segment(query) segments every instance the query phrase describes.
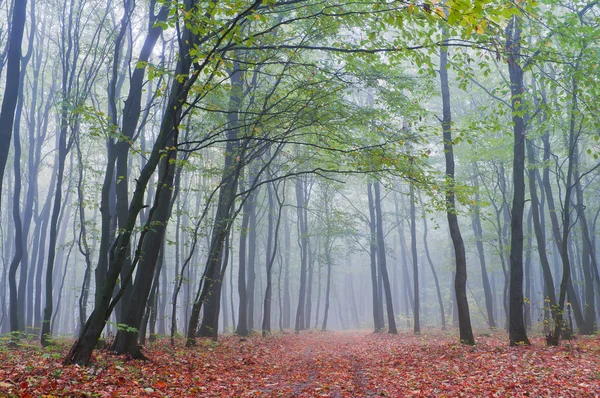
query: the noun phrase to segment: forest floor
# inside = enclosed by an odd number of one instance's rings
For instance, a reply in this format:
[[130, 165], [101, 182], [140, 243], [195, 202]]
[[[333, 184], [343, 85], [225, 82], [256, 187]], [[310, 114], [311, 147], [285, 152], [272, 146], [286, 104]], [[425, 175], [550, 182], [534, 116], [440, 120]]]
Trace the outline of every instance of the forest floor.
[[600, 396], [600, 336], [584, 337], [565, 342], [558, 348], [547, 348], [542, 337], [533, 337], [531, 347], [509, 347], [505, 334], [479, 335], [475, 347], [460, 345], [455, 335], [435, 333], [415, 336], [406, 332], [396, 336], [363, 332], [313, 332], [299, 334], [279, 334], [266, 338], [225, 336], [217, 342], [199, 341], [198, 347], [186, 349], [180, 341], [173, 349], [165, 339], [149, 344], [144, 351], [151, 360], [145, 362], [112, 355], [105, 351], [96, 350], [91, 367], [62, 366], [61, 361], [68, 348], [68, 340], [48, 350], [34, 344], [12, 349], [0, 343], [0, 397], [55, 397], [59, 396], [128, 397], [360, 397], [379, 396], [402, 397], [414, 396], [425, 397], [488, 396], [577, 397]]

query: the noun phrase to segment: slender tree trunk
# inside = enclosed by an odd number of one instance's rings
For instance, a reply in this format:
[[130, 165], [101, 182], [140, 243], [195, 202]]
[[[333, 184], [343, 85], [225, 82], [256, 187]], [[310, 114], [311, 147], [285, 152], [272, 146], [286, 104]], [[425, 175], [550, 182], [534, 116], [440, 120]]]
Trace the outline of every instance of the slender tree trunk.
[[[480, 217], [479, 193], [477, 192], [475, 197], [476, 205], [471, 215], [472, 226], [476, 241], [476, 247], [480, 262], [484, 294], [487, 314], [488, 326], [492, 329], [496, 329], [496, 323], [494, 315], [492, 291], [489, 280], [486, 263], [485, 254], [485, 250], [483, 244], [483, 234]], [[478, 187], [478, 177], [476, 173], [474, 176], [474, 184], [477, 189]]]
[[374, 326], [375, 332], [379, 332], [383, 330], [384, 326], [383, 308], [382, 303], [379, 298], [378, 289], [379, 291], [378, 281], [377, 252], [377, 235], [375, 209], [375, 204], [373, 196], [373, 184], [369, 182], [368, 185], [369, 213], [370, 245], [370, 260], [371, 278], [373, 301], [373, 310]]
[[404, 286], [405, 306], [406, 311], [407, 327], [410, 327], [410, 323], [409, 319], [410, 309], [414, 307], [413, 290], [412, 286], [410, 283], [410, 278], [408, 266], [408, 253], [404, 231], [404, 223], [400, 216], [400, 207], [397, 193], [398, 187], [396, 184], [394, 195], [394, 206], [396, 218], [396, 222], [400, 244], [400, 253], [402, 268], [402, 277]]
[[[250, 333], [255, 329], [255, 321], [254, 317], [255, 313], [255, 304], [256, 272], [256, 266], [257, 228], [257, 206], [256, 201], [258, 197], [259, 190], [257, 189], [249, 194], [248, 203], [249, 209], [248, 234], [247, 285], [247, 295], [246, 299], [247, 305], [247, 328]], [[252, 171], [251, 175], [255, 175]]]
[[524, 310], [524, 318], [526, 329], [529, 330], [532, 325], [531, 303], [533, 302], [532, 297], [532, 291], [531, 287], [533, 281], [531, 268], [532, 258], [532, 241], [533, 243], [532, 212], [530, 208], [527, 218], [527, 241], [524, 266], [525, 270], [525, 296], [526, 300]]
[[307, 228], [304, 208], [307, 206], [305, 193], [306, 189], [306, 181], [305, 177], [297, 178], [295, 186], [297, 206], [298, 232], [299, 238], [301, 264], [300, 271], [300, 281], [298, 307], [297, 308], [295, 323], [295, 331], [297, 334], [301, 330], [305, 329], [306, 322], [305, 317], [306, 286], [307, 260], [308, 243]]
[[[41, 342], [42, 346], [46, 346], [50, 344], [50, 325], [53, 309], [53, 286], [54, 266], [57, 246], [58, 224], [59, 216], [61, 212], [63, 183], [66, 158], [70, 148], [70, 139], [67, 139], [68, 129], [68, 113], [67, 106], [65, 103], [61, 112], [61, 123], [58, 140], [58, 161], [56, 185], [53, 207], [50, 226], [48, 254], [45, 283], [45, 305], [42, 323], [41, 334]], [[63, 78], [65, 86], [69, 72], [65, 71]]]
[[[531, 170], [528, 177], [529, 185], [529, 190], [531, 198], [531, 206], [533, 226], [536, 238], [536, 242], [538, 247], [538, 255], [542, 269], [542, 273], [545, 287], [544, 292], [545, 297], [544, 302], [545, 308], [547, 299], [551, 310], [552, 317], [556, 322], [556, 308], [557, 302], [552, 273], [546, 251], [546, 240], [544, 224], [541, 221], [541, 204], [537, 192], [537, 188], [535, 182], [535, 170]], [[532, 142], [527, 139], [527, 151], [530, 167], [534, 164], [535, 160], [534, 148]]]
[[[224, 271], [222, 277], [221, 302], [220, 306], [223, 310], [223, 333], [226, 333], [229, 327], [228, 323], [228, 319], [227, 296], [228, 295], [227, 288], [227, 284], [225, 278], [226, 274]], [[230, 233], [230, 237], [226, 238], [225, 243], [223, 250], [223, 263], [222, 268], [226, 269], [229, 261], [229, 257], [230, 247], [232, 237]]]
[[[434, 279], [440, 312], [442, 330], [446, 330], [446, 325], [445, 314], [442, 296], [438, 276], [431, 258], [428, 243], [428, 231], [427, 218], [425, 214], [423, 214], [423, 238], [424, 246], [426, 257], [430, 266]], [[423, 202], [420, 200], [421, 204]]]
[[411, 248], [413, 267], [413, 288], [415, 293], [414, 297], [413, 318], [413, 328], [414, 334], [420, 334], [420, 298], [418, 260], [416, 236], [416, 215], [415, 202], [414, 185], [410, 182], [410, 209], [411, 231]]
[[385, 296], [386, 308], [388, 320], [388, 332], [391, 334], [398, 334], [394, 314], [391, 289], [387, 267], [385, 245], [383, 229], [383, 214], [381, 204], [380, 184], [377, 180], [374, 185], [374, 195], [376, 219], [377, 239], [378, 267], [383, 281], [383, 288]]
[[291, 250], [291, 232], [289, 220], [288, 218], [287, 207], [283, 208], [284, 213], [283, 217], [284, 221], [284, 245], [285, 245], [283, 258], [284, 264], [284, 280], [283, 303], [283, 320], [282, 325], [284, 329], [289, 329], [291, 326], [291, 306], [290, 283], [290, 278], [289, 274]]
[[[324, 250], [325, 260], [327, 267], [327, 274], [325, 296], [325, 302], [323, 314], [323, 321], [321, 331], [326, 331], [327, 329], [329, 310], [330, 306], [331, 286], [332, 263], [331, 252], [331, 236], [328, 230], [324, 237]], [[329, 202], [326, 198], [325, 203], [325, 222], [329, 222], [330, 217]]]
[[[238, 292], [240, 299], [238, 313], [238, 324], [236, 330], [236, 334], [242, 336], [246, 336], [249, 334], [248, 321], [248, 308], [246, 278], [246, 245], [248, 238], [248, 230], [250, 214], [250, 198], [243, 206], [243, 213], [239, 237], [239, 250], [238, 273]], [[244, 186], [240, 187], [240, 191], [244, 190]]]
[[[571, 283], [571, 265], [569, 257], [569, 236], [571, 225], [571, 205], [572, 197], [574, 168], [576, 167], [575, 151], [577, 150], [577, 139], [575, 130], [575, 126], [578, 109], [577, 99], [578, 93], [578, 89], [575, 78], [572, 78], [572, 102], [570, 112], [570, 122], [568, 140], [568, 165], [566, 177], [566, 184], [563, 202], [562, 216], [562, 231], [560, 251], [562, 262], [562, 269], [563, 273], [560, 286], [557, 310], [558, 317], [556, 320], [554, 330], [552, 336], [548, 339], [551, 345], [558, 345], [563, 331], [568, 337], [572, 332], [570, 325], [564, 321], [564, 312], [567, 293], [571, 302], [576, 302], [576, 295]], [[584, 323], [582, 318], [582, 322], [577, 321], [580, 328]]]
[[584, 317], [583, 324], [579, 325], [581, 334], [593, 334], [596, 330], [595, 290], [594, 288], [593, 265], [595, 268], [595, 261], [592, 248], [589, 241], [588, 224], [585, 211], [585, 205], [583, 195], [583, 189], [581, 183], [579, 155], [579, 150], [576, 142], [573, 150], [574, 172], [576, 203], [582, 242], [581, 261], [584, 280], [584, 296], [585, 300], [581, 300], [584, 305]]
[[[268, 248], [266, 254], [266, 276], [267, 282], [265, 290], [265, 295], [263, 315], [262, 333], [263, 337], [271, 333], [271, 319], [272, 297], [272, 270], [276, 257], [278, 249], [279, 230], [282, 216], [283, 202], [279, 197], [277, 187], [273, 187], [270, 183], [267, 187], [267, 192], [269, 205], [268, 226]], [[274, 198], [275, 196], [278, 202], [277, 215], [277, 219], [274, 220], [275, 203]], [[269, 180], [273, 177], [269, 175]]]

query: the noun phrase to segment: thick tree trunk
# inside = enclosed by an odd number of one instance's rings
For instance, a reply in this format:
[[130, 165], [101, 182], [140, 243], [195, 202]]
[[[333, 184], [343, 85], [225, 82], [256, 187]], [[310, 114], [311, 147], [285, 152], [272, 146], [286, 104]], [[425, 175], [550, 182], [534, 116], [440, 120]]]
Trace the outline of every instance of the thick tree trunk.
[[[222, 277], [227, 265], [222, 263], [224, 244], [230, 232], [234, 216], [233, 211], [238, 185], [239, 178], [244, 166], [241, 161], [244, 157], [245, 145], [238, 142], [238, 113], [240, 109], [242, 88], [242, 72], [240, 68], [235, 68], [229, 73], [233, 88], [230, 99], [228, 119], [227, 142], [224, 155], [224, 163], [217, 207], [214, 219], [209, 252], [204, 273], [192, 307], [187, 336], [187, 346], [195, 345], [196, 329], [199, 337], [211, 337], [216, 340], [218, 333], [218, 326], [222, 281]], [[200, 312], [203, 308], [202, 318], [199, 329]]]
[[[172, 199], [176, 169], [177, 151], [170, 150], [161, 160], [158, 171], [159, 177], [159, 182], [153, 204], [152, 214], [147, 224], [148, 229], [141, 247], [136, 251], [133, 261], [138, 263], [134, 281], [131, 292], [123, 307], [121, 323], [128, 327], [119, 329], [111, 350], [120, 354], [128, 354], [134, 358], [145, 358], [138, 348], [138, 334], [156, 270], [157, 261], [166, 231], [172, 208]], [[177, 137], [175, 133], [165, 146], [171, 148], [177, 146]], [[176, 123], [180, 123], [179, 119]], [[129, 251], [126, 247], [125, 251]]]
[[513, 198], [511, 212], [510, 278], [509, 311], [509, 339], [511, 345], [530, 344], [527, 337], [523, 314], [523, 217], [525, 198], [525, 125], [523, 116], [524, 110], [524, 101], [523, 72], [519, 64], [520, 56], [520, 17], [513, 17], [506, 31], [507, 60], [511, 86], [511, 98], [514, 141], [513, 170]]
[[[129, 151], [134, 141], [134, 137], [142, 111], [141, 104], [144, 85], [145, 67], [136, 67], [133, 71], [129, 84], [129, 92], [123, 108], [121, 136], [114, 146], [116, 178], [114, 188], [116, 196], [115, 210], [118, 228], [122, 228], [127, 222], [129, 199]], [[156, 16], [153, 9], [149, 10], [150, 14], [147, 33], [136, 65], [143, 65], [149, 60], [158, 39], [164, 30], [159, 23], [165, 21], [168, 13], [169, 6], [162, 6]], [[130, 270], [131, 262], [127, 256], [121, 271], [121, 284], [126, 280]], [[122, 303], [129, 303], [132, 292], [131, 285], [120, 286], [125, 290]], [[112, 121], [117, 126], [116, 103], [112, 106], [114, 114]], [[130, 26], [126, 20], [122, 24], [122, 33]], [[127, 323], [124, 313], [118, 322]], [[116, 91], [110, 99], [116, 101], [117, 95]], [[119, 57], [115, 57], [115, 67]], [[126, 9], [125, 14], [131, 11]], [[114, 51], [120, 51], [117, 47]], [[113, 73], [118, 72], [113, 69]]]
[[[15, 234], [15, 252], [9, 268], [10, 284], [11, 288], [15, 283], [16, 272], [20, 265], [19, 283], [16, 304], [11, 299], [11, 331], [25, 331], [27, 315], [26, 310], [26, 302], [32, 300], [32, 296], [26, 295], [28, 267], [27, 242], [31, 215], [24, 223], [21, 214], [21, 190], [22, 186], [21, 165], [21, 142], [20, 138], [21, 122], [24, 104], [24, 86], [26, 70], [32, 55], [36, 28], [35, 3], [31, 2], [32, 27], [30, 33], [27, 53], [20, 60], [20, 71], [17, 75], [18, 94], [14, 111], [13, 127], [14, 143], [14, 187], [12, 205]], [[36, 91], [32, 97], [33, 108], [31, 112], [35, 112]], [[2, 184], [2, 174], [4, 168], [3, 164], [0, 168], [0, 191]], [[24, 207], [24, 212], [31, 213], [31, 208]], [[30, 180], [34, 180], [37, 174], [30, 174]], [[13, 84], [7, 81], [6, 90]], [[18, 6], [24, 9], [27, 1], [23, 0], [25, 4]], [[5, 96], [12, 96], [9, 92], [5, 90]], [[2, 115], [0, 115], [0, 126], [2, 126]], [[6, 144], [10, 146], [10, 135]], [[17, 311], [16, 322], [13, 311]], [[0, 154], [2, 151], [2, 144], [0, 144]], [[4, 114], [4, 103], [1, 113]], [[15, 295], [12, 291], [11, 298]], [[9, 49], [13, 42], [9, 43]], [[31, 173], [35, 170], [27, 170]], [[30, 146], [34, 146], [33, 141]]]
[[160, 279], [161, 275], [164, 275], [165, 271], [163, 271], [165, 264], [164, 254], [165, 250], [165, 240], [163, 239], [157, 260], [157, 267], [153, 278], [152, 285], [142, 320], [139, 327], [138, 336], [139, 345], [144, 346], [146, 339], [147, 331], [149, 331], [149, 341], [153, 342], [156, 338], [155, 334], [158, 305], [158, 296], [160, 293]]
[[[184, 29], [184, 39], [179, 41], [182, 46], [179, 50], [180, 56], [177, 63], [176, 74], [182, 78], [173, 81], [158, 137], [154, 144], [150, 155], [137, 180], [129, 208], [127, 223], [125, 228], [121, 229], [109, 254], [108, 263], [109, 267], [97, 268], [97, 277], [102, 283], [97, 285], [97, 291], [95, 308], [82, 330], [78, 339], [72, 347], [64, 360], [65, 364], [74, 364], [87, 365], [97, 341], [119, 297], [115, 298], [116, 302], [112, 300], [113, 291], [120, 273], [126, 254], [126, 249], [129, 245], [132, 233], [138, 216], [144, 206], [144, 197], [149, 182], [162, 156], [162, 152], [170, 138], [177, 133], [177, 123], [180, 119], [181, 109], [194, 81], [198, 78], [198, 73], [187, 79], [191, 66], [189, 55], [189, 48], [183, 45], [191, 46], [194, 41], [189, 31]], [[144, 230], [139, 239], [143, 240]], [[104, 201], [103, 206], [108, 205]]]
[[2, 189], [4, 172], [9, 155], [15, 112], [22, 72], [21, 69], [22, 40], [26, 21], [26, 12], [27, 0], [15, 1], [12, 8], [11, 23], [11, 29], [9, 37], [7, 60], [7, 70], [6, 81], [2, 103], [0, 110], [0, 196]]
[[442, 47], [440, 51], [440, 74], [443, 108], [443, 118], [442, 123], [446, 170], [446, 206], [448, 223], [455, 254], [456, 269], [455, 282], [456, 301], [457, 305], [460, 341], [465, 344], [471, 345], [475, 343], [472, 331], [466, 290], [467, 276], [466, 257], [463, 239], [459, 227], [456, 211], [454, 185], [455, 187], [455, 166], [453, 150], [452, 129], [452, 125], [450, 103], [450, 94], [448, 81], [447, 64], [447, 47]]

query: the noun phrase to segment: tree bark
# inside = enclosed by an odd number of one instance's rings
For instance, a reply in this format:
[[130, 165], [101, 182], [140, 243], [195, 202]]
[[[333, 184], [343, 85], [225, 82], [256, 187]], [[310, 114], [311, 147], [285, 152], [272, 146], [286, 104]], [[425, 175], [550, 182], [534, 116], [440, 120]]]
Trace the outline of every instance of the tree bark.
[[525, 198], [525, 138], [526, 134], [524, 119], [522, 114], [526, 111], [524, 101], [523, 72], [519, 64], [521, 47], [520, 42], [520, 18], [514, 16], [506, 30], [506, 39], [507, 59], [511, 88], [511, 98], [514, 141], [513, 153], [513, 198], [511, 212], [511, 237], [510, 260], [509, 327], [509, 339], [511, 345], [529, 345], [523, 315], [523, 217]]
[[[266, 276], [267, 282], [265, 290], [265, 295], [263, 315], [262, 333], [263, 337], [271, 333], [271, 319], [272, 297], [272, 270], [278, 250], [279, 229], [281, 223], [282, 211], [284, 203], [279, 197], [278, 192], [278, 188], [269, 183], [267, 192], [269, 201], [268, 230], [268, 249], [266, 253]], [[275, 205], [274, 196], [278, 204], [276, 221], [273, 213]], [[269, 180], [273, 177], [269, 175]]]
[[[471, 215], [472, 226], [476, 242], [476, 248], [480, 262], [483, 286], [486, 308], [488, 326], [492, 329], [496, 329], [496, 323], [494, 315], [492, 290], [490, 285], [485, 256], [485, 250], [483, 244], [483, 234], [479, 212], [480, 212], [479, 198], [479, 194], [477, 191], [475, 199], [477, 204], [474, 208]], [[474, 175], [474, 184], [477, 189], [478, 187], [478, 176]]]
[[298, 231], [299, 239], [301, 264], [300, 271], [300, 276], [299, 297], [295, 323], [295, 332], [298, 333], [306, 327], [305, 311], [306, 291], [306, 286], [308, 251], [307, 221], [306, 217], [307, 213], [304, 208], [308, 206], [306, 199], [306, 177], [301, 177], [296, 180], [295, 186], [297, 209]]
[[446, 330], [446, 325], [445, 314], [442, 296], [438, 276], [431, 258], [429, 249], [428, 244], [428, 228], [426, 215], [424, 213], [423, 218], [423, 237], [425, 253], [433, 275], [435, 284], [439, 307], [440, 307], [440, 313], [442, 328], [442, 330]]
[[7, 68], [6, 81], [2, 103], [0, 110], [0, 204], [4, 172], [9, 155], [9, 151], [12, 137], [15, 112], [22, 72], [21, 69], [22, 40], [26, 21], [26, 12], [27, 0], [15, 1], [12, 8], [11, 23], [11, 31], [9, 37], [7, 60]]
[[[248, 240], [248, 230], [250, 214], [250, 199], [243, 206], [243, 213], [240, 230], [239, 239], [239, 244], [238, 277], [238, 292], [240, 299], [238, 313], [238, 324], [236, 330], [236, 334], [240, 336], [246, 336], [249, 334], [248, 321], [248, 305], [246, 279], [246, 266], [247, 248], [246, 244]], [[243, 181], [240, 181], [241, 186], [240, 191], [244, 190]]]
[[391, 334], [398, 334], [395, 319], [390, 282], [387, 267], [385, 245], [383, 227], [383, 213], [381, 205], [380, 183], [377, 180], [374, 184], [374, 195], [376, 219], [378, 264], [378, 268], [383, 281], [383, 287], [385, 298], [388, 323], [388, 332]]
[[[195, 41], [190, 31], [186, 27], [183, 31], [183, 37], [180, 41], [179, 57], [176, 67], [176, 73], [180, 78], [173, 81], [163, 116], [160, 131], [145, 165], [138, 176], [129, 208], [127, 223], [120, 231], [110, 251], [108, 260], [108, 268], [101, 269], [97, 268], [97, 274], [102, 283], [98, 284], [95, 308], [81, 332], [78, 339], [71, 348], [64, 361], [65, 364], [74, 364], [87, 365], [97, 341], [120, 296], [115, 297], [115, 301], [112, 300], [113, 291], [120, 273], [124, 261], [127, 254], [125, 249], [129, 246], [134, 227], [138, 216], [144, 206], [144, 197], [149, 182], [161, 158], [163, 151], [172, 135], [177, 133], [177, 124], [180, 119], [181, 109], [194, 82], [198, 78], [198, 74], [188, 75], [191, 68], [191, 60], [189, 56], [189, 49]], [[188, 3], [186, 8], [190, 9], [193, 4]], [[142, 232], [141, 241], [145, 232]]]
[[[544, 292], [544, 307], [547, 305], [546, 301], [547, 299], [552, 317], [556, 322], [556, 308], [557, 302], [552, 273], [546, 251], [546, 244], [545, 229], [541, 219], [540, 211], [541, 207], [535, 182], [535, 170], [530, 170], [528, 177], [529, 186], [529, 190], [531, 198], [531, 206], [533, 226], [535, 234], [538, 251], [538, 255], [542, 269], [542, 273], [545, 287]], [[535, 157], [533, 143], [527, 139], [527, 148], [528, 160], [531, 168], [535, 162]]]
[[373, 185], [370, 181], [368, 184], [369, 216], [370, 242], [370, 263], [371, 277], [372, 293], [374, 326], [375, 332], [381, 332], [384, 328], [383, 305], [379, 298], [378, 289], [379, 291], [378, 281], [377, 246], [377, 231], [376, 226], [375, 203], [373, 196]]
[[455, 255], [456, 268], [455, 283], [455, 290], [458, 315], [460, 342], [466, 344], [473, 345], [475, 342], [472, 331], [466, 290], [467, 276], [466, 257], [464, 245], [458, 222], [455, 200], [455, 165], [453, 149], [452, 130], [452, 124], [450, 102], [450, 94], [448, 81], [447, 64], [447, 48], [443, 46], [440, 50], [440, 74], [443, 108], [442, 130], [443, 128], [443, 142], [445, 155], [446, 179], [446, 210], [450, 234], [453, 244]]
[[420, 334], [420, 308], [419, 281], [418, 258], [416, 236], [416, 215], [415, 202], [414, 185], [410, 182], [410, 211], [411, 233], [411, 248], [413, 268], [413, 288], [415, 293], [414, 297], [413, 316], [413, 330], [414, 334]]

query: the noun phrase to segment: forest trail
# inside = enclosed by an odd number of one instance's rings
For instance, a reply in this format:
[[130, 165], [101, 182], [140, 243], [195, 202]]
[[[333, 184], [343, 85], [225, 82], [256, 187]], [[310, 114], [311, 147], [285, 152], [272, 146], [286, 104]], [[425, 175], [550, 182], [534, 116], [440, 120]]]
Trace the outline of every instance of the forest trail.
[[458, 345], [456, 336], [434, 332], [429, 335], [415, 336], [407, 332], [398, 336], [368, 332], [325, 332], [310, 331], [299, 334], [277, 334], [267, 338], [226, 336], [217, 343], [209, 340], [199, 342], [198, 347], [190, 349], [179, 344], [172, 347], [163, 339], [146, 347], [145, 352], [152, 360], [147, 362], [131, 360], [96, 350], [91, 367], [64, 367], [59, 363], [68, 346], [46, 350], [33, 346], [24, 346], [15, 352], [0, 345], [0, 397], [11, 396], [27, 397], [41, 395], [54, 396], [135, 397], [301, 397], [437, 396], [491, 396], [590, 397], [600, 395], [600, 337], [582, 337], [557, 348], [544, 347], [542, 337], [534, 338], [532, 347], [508, 347], [506, 337], [502, 332], [491, 336], [478, 336], [476, 347]]

